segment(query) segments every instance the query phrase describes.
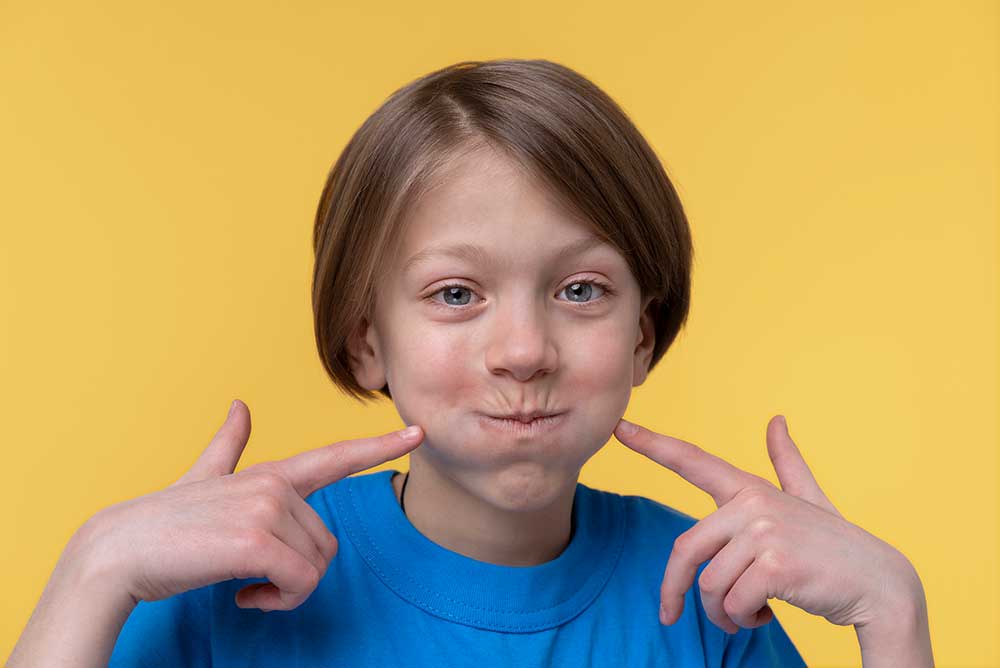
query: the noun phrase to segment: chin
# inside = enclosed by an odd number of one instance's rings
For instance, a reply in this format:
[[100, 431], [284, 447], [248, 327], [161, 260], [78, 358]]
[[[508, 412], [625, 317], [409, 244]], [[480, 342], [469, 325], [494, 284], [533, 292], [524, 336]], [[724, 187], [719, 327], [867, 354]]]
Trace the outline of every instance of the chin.
[[486, 475], [485, 479], [478, 481], [480, 495], [496, 506], [505, 510], [527, 512], [541, 510], [551, 505], [566, 491], [567, 487], [575, 486], [576, 477], [567, 472], [563, 474], [530, 462], [518, 462]]

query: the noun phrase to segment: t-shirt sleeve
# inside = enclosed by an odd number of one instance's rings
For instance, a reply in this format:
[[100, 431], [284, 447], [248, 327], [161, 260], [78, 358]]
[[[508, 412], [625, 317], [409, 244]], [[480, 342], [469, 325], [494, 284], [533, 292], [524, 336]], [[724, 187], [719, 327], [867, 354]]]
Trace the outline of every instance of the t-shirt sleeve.
[[125, 622], [114, 647], [109, 663], [109, 668], [144, 668], [184, 666], [194, 668], [209, 668], [211, 664], [209, 639], [210, 629], [210, 587], [204, 587], [152, 602], [140, 601]]
[[741, 628], [738, 633], [726, 636], [727, 640], [722, 663], [723, 668], [803, 668], [806, 664], [775, 615], [771, 621], [764, 625], [753, 629]]

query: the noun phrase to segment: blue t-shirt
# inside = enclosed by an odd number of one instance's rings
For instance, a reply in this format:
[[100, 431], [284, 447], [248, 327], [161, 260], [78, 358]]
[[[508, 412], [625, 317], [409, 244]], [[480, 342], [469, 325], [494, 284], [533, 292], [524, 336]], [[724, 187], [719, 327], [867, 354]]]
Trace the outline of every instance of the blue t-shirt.
[[644, 497], [619, 495], [577, 484], [572, 511], [572, 536], [560, 556], [541, 565], [522, 567], [489, 564], [446, 549], [421, 534], [402, 513], [391, 484], [393, 469], [349, 477], [314, 492], [306, 499], [338, 539], [340, 548], [313, 594], [293, 611], [237, 608], [234, 594], [248, 584], [268, 581], [263, 578], [229, 580], [153, 602], [141, 601], [126, 621], [111, 657], [110, 668], [147, 666], [319, 668], [366, 666], [519, 666], [561, 666], [800, 667], [806, 665], [775, 617], [764, 626], [730, 635], [710, 622], [701, 604], [697, 581], [687, 593], [682, 617], [670, 627], [659, 623], [660, 586], [674, 538], [695, 524], [696, 519]]

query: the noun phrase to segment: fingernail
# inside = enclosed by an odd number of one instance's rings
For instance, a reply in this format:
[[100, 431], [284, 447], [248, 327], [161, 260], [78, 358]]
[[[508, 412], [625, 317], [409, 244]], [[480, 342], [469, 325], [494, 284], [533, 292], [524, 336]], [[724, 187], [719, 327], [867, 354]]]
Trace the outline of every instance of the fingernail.
[[399, 434], [402, 438], [407, 439], [412, 438], [416, 436], [420, 433], [420, 427], [415, 425], [406, 428], [400, 431]]
[[783, 414], [781, 417], [783, 423], [784, 429], [785, 427], [786, 432], [788, 432], [788, 428], [787, 419]]
[[626, 420], [623, 417], [620, 421], [618, 429], [619, 432], [624, 435], [631, 435], [635, 434], [638, 430], [637, 425]]
[[661, 625], [667, 625], [667, 621], [666, 612], [665, 608], [661, 604], [659, 611], [659, 617]]
[[230, 407], [229, 411], [227, 415], [227, 419], [232, 416], [235, 410], [237, 405], [237, 401], [233, 400]]

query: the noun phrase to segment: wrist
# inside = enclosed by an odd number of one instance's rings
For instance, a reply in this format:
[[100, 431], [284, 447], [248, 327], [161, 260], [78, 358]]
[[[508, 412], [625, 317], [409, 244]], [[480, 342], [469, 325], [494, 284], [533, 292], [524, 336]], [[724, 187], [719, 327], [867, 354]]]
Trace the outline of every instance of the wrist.
[[109, 538], [110, 529], [102, 514], [98, 513], [80, 527], [67, 544], [56, 568], [64, 567], [66, 571], [65, 577], [73, 586], [99, 596], [104, 600], [115, 601], [120, 608], [126, 608], [130, 611], [138, 604], [138, 600], [132, 595], [126, 564], [121, 563], [120, 552], [112, 547]]
[[107, 666], [119, 632], [137, 603], [120, 579], [120, 569], [98, 551], [94, 551], [88, 539], [91, 527], [85, 525], [72, 537], [59, 557], [48, 582], [6, 664], [12, 668], [46, 665], [72, 665], [86, 667]]
[[916, 668], [933, 668], [933, 662], [929, 630], [928, 609], [922, 584], [912, 564], [903, 557], [898, 572], [901, 584], [886, 589], [884, 602], [874, 615], [871, 621], [854, 625], [861, 651], [863, 668], [879, 668], [883, 666], [912, 666]]

